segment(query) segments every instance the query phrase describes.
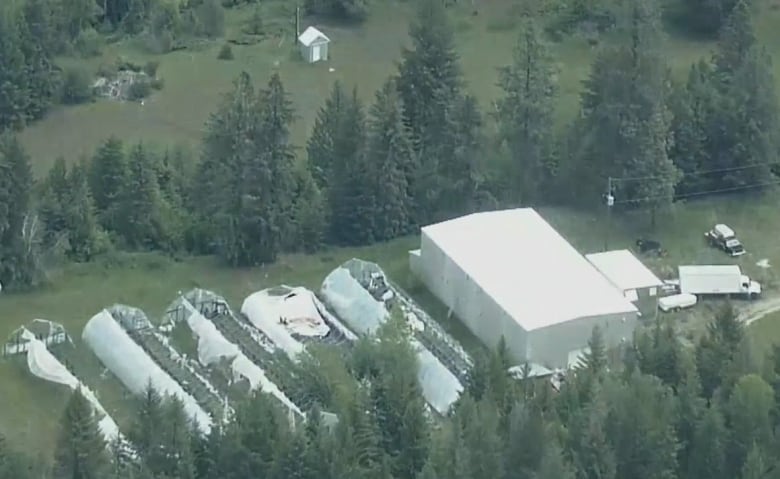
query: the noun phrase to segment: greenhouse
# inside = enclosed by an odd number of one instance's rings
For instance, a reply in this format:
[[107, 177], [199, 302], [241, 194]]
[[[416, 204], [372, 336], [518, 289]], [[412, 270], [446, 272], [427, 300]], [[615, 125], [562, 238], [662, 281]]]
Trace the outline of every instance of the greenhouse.
[[[101, 361], [122, 383], [133, 394], [142, 394], [149, 385], [162, 394], [175, 396], [182, 401], [185, 412], [190, 416], [202, 432], [209, 433], [213, 422], [209, 415], [190, 394], [155, 362], [139, 344], [135, 342], [109, 311], [104, 309], [90, 319], [84, 328], [82, 335], [84, 341]], [[135, 316], [133, 323], [129, 324], [127, 320], [122, 320], [126, 327], [151, 327], [147, 320]]]

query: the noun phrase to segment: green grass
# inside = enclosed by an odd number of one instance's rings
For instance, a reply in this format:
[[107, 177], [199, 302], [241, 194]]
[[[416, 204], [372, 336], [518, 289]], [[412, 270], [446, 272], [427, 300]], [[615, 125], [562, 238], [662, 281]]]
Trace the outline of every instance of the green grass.
[[[103, 264], [73, 265], [53, 276], [51, 286], [35, 293], [3, 296], [0, 300], [0, 334], [3, 338], [20, 325], [35, 317], [61, 322], [77, 339], [86, 321], [103, 307], [119, 302], [142, 308], [153, 321], [159, 319], [178, 292], [194, 287], [210, 289], [224, 295], [237, 310], [245, 296], [257, 290], [283, 283], [317, 289], [328, 272], [348, 258], [357, 257], [376, 262], [400, 285], [407, 290], [469, 350], [478, 347], [472, 336], [455, 320], [446, 321], [446, 310], [409, 273], [406, 252], [418, 244], [417, 238], [410, 237], [366, 248], [338, 249], [310, 256], [300, 255], [286, 256], [270, 267], [237, 270], [225, 268], [211, 258], [195, 258], [173, 263], [156, 255], [124, 255], [125, 261], [109, 268]], [[724, 222], [735, 228], [749, 252], [735, 262], [764, 282], [768, 295], [776, 294], [778, 286], [770, 274], [759, 275], [754, 263], [767, 257], [772, 265], [780, 265], [780, 248], [775, 240], [780, 234], [780, 217], [776, 213], [777, 195], [770, 195], [697, 201], [677, 206], [674, 211], [659, 216], [656, 231], [649, 231], [647, 214], [616, 211], [611, 223], [609, 249], [630, 248], [638, 236], [658, 239], [671, 254], [664, 260], [646, 259], [647, 264], [661, 274], [674, 272], [671, 266], [682, 263], [729, 263], [734, 261], [721, 252], [707, 247], [702, 234], [715, 222]], [[51, 446], [55, 440], [56, 420], [64, 404], [65, 391], [30, 376], [18, 360], [0, 362], [0, 384], [4, 385], [0, 400], [0, 432], [11, 436], [15, 442], [34, 449]], [[555, 208], [543, 208], [540, 213], [583, 253], [602, 251], [607, 228], [605, 216]], [[120, 425], [126, 424], [128, 402], [121, 387], [112, 378], [99, 378], [97, 360], [82, 348], [77, 355], [82, 369], [88, 371], [87, 383], [99, 392], [109, 410], [117, 412]], [[686, 317], [691, 329], [700, 329], [715, 305], [709, 302], [697, 306], [695, 315]], [[768, 343], [780, 340], [776, 318], [755, 323], [761, 328], [763, 340]], [[176, 341], [181, 348], [192, 352], [192, 344], [185, 327]]]
[[[295, 144], [303, 145], [319, 108], [323, 103], [334, 80], [339, 79], [349, 86], [356, 85], [365, 101], [371, 101], [376, 90], [387, 77], [395, 71], [401, 48], [407, 41], [411, 4], [380, 1], [374, 5], [373, 13], [362, 26], [353, 27], [303, 20], [303, 27], [316, 22], [331, 38], [331, 61], [313, 65], [303, 63], [292, 48], [292, 35], [270, 38], [257, 45], [232, 47], [236, 59], [229, 61], [217, 60], [217, 54], [224, 42], [216, 41], [202, 49], [158, 55], [144, 53], [133, 40], [107, 45], [101, 58], [80, 61], [95, 71], [100, 63], [110, 64], [120, 55], [142, 64], [149, 60], [160, 61], [159, 74], [165, 82], [164, 90], [155, 93], [144, 105], [101, 100], [91, 104], [57, 109], [46, 118], [23, 131], [20, 136], [33, 158], [36, 174], [44, 172], [59, 154], [70, 160], [91, 154], [97, 144], [113, 133], [129, 141], [140, 140], [167, 145], [179, 142], [194, 144], [199, 141], [205, 122], [240, 71], [247, 70], [261, 86], [274, 70], [279, 71], [294, 103], [298, 117], [293, 133]], [[451, 9], [458, 50], [469, 89], [476, 95], [487, 113], [493, 110], [492, 102], [500, 93], [496, 84], [498, 67], [509, 63], [516, 40], [519, 15], [515, 3], [508, 0], [482, 2], [479, 15], [473, 17], [465, 6]], [[560, 102], [559, 113], [562, 121], [576, 113], [583, 79], [587, 76], [595, 50], [584, 38], [574, 36], [552, 45], [559, 67]], [[675, 75], [683, 79], [690, 64], [710, 51], [712, 44], [671, 36], [663, 47]], [[758, 37], [771, 54], [780, 51], [780, 35], [775, 27], [780, 19], [780, 10], [765, 8], [757, 18]], [[251, 9], [228, 10], [228, 36], [235, 35], [251, 13]], [[269, 12], [284, 10], [277, 1], [268, 2]]]
[[[368, 102], [386, 77], [393, 72], [406, 36], [410, 5], [377, 2], [373, 15], [359, 28], [319, 24], [332, 39], [332, 61], [310, 66], [292, 58], [289, 35], [280, 46], [278, 37], [255, 46], [233, 46], [234, 61], [216, 60], [222, 40], [203, 50], [158, 56], [143, 54], [130, 42], [107, 46], [102, 58], [86, 61], [93, 69], [122, 55], [142, 64], [151, 58], [160, 61], [159, 73], [166, 85], [143, 105], [102, 101], [77, 107], [59, 109], [20, 134], [30, 152], [38, 175], [44, 172], [59, 154], [71, 160], [92, 152], [98, 143], [113, 133], [129, 141], [140, 140], [167, 145], [177, 142], [196, 143], [200, 138], [204, 123], [239, 72], [246, 69], [260, 85], [278, 68], [298, 110], [293, 140], [302, 145], [335, 78], [357, 87]], [[327, 272], [352, 255], [378, 262], [393, 279], [408, 291], [469, 350], [478, 347], [472, 336], [455, 320], [445, 321], [446, 311], [408, 272], [406, 251], [416, 245], [414, 237], [368, 248], [337, 250], [312, 256], [286, 256], [270, 267], [239, 270], [227, 269], [208, 257], [173, 263], [156, 255], [126, 255], [123, 263], [108, 268], [105, 264], [73, 265], [54, 273], [50, 287], [36, 293], [0, 296], [0, 338], [36, 316], [63, 323], [78, 343], [73, 359], [87, 375], [87, 385], [95, 388], [121, 425], [126, 425], [128, 400], [112, 378], [100, 378], [101, 366], [78, 342], [83, 324], [103, 307], [118, 302], [143, 308], [152, 319], [158, 318], [179, 291], [199, 286], [221, 293], [237, 308], [248, 293], [283, 282], [317, 289]], [[706, 247], [701, 234], [715, 222], [725, 222], [735, 228], [750, 252], [738, 261], [746, 271], [765, 283], [768, 292], [778, 288], [773, 274], [756, 269], [755, 262], [767, 257], [773, 265], [780, 265], [778, 200], [777, 196], [690, 202], [659, 218], [656, 231], [648, 231], [646, 214], [631, 215], [617, 211], [609, 228], [603, 214], [546, 208], [541, 213], [583, 253], [601, 250], [609, 230], [609, 248], [631, 247], [639, 235], [660, 240], [671, 255], [663, 260], [646, 260], [662, 276], [673, 274], [673, 265], [683, 263], [731, 262], [721, 253]], [[495, 68], [509, 62], [516, 35], [517, 15], [508, 0], [481, 3], [479, 16], [471, 16], [466, 9], [454, 13], [458, 48], [469, 87], [488, 112], [498, 93]], [[56, 440], [56, 427], [66, 396], [66, 390], [32, 377], [18, 358], [0, 362], [0, 431], [21, 446], [38, 452], [51, 448]], [[587, 76], [594, 51], [583, 38], [571, 38], [553, 46], [560, 66], [560, 118], [569, 119], [577, 110], [582, 80]], [[664, 47], [675, 75], [683, 78], [689, 65], [712, 48], [710, 44], [672, 37]], [[779, 9], [766, 9], [757, 19], [758, 36], [770, 53], [780, 52]], [[779, 316], [755, 323], [764, 346], [780, 339]], [[237, 30], [249, 11], [230, 11], [228, 17], [229, 36]], [[707, 304], [691, 320], [693, 329], [707, 319], [711, 304]], [[184, 330], [176, 341], [184, 350], [193, 348]]]

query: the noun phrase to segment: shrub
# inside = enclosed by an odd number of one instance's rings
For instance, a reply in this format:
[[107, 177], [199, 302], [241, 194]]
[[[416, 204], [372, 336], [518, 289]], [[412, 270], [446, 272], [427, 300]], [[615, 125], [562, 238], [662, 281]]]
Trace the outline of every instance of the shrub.
[[101, 52], [102, 40], [98, 32], [93, 28], [86, 28], [80, 32], [74, 43], [74, 46], [80, 55], [84, 57], [91, 57], [98, 56]]
[[221, 60], [232, 60], [234, 57], [231, 46], [228, 44], [224, 44], [220, 50], [218, 54], [217, 58]]
[[151, 82], [147, 79], [143, 77], [137, 77], [130, 86], [128, 90], [128, 98], [132, 101], [137, 101], [147, 97], [151, 92], [152, 89]]
[[225, 20], [224, 9], [218, 0], [205, 0], [197, 9], [196, 16], [203, 35], [209, 38], [215, 38], [221, 36], [225, 30]]
[[150, 85], [152, 89], [157, 90], [162, 90], [164, 86], [164, 80], [161, 78], [152, 78], [150, 81]]
[[144, 65], [143, 70], [150, 78], [156, 78], [159, 65], [158, 61], [151, 60], [153, 61], [149, 61]]
[[90, 101], [95, 97], [91, 83], [91, 76], [88, 71], [83, 68], [69, 67], [63, 71], [63, 78], [60, 95], [61, 103], [70, 105], [84, 103]]

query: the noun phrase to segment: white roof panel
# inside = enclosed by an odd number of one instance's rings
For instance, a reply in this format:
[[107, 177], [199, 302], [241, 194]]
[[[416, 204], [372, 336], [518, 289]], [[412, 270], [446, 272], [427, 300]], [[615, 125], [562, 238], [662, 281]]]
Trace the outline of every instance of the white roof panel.
[[314, 27], [310, 26], [298, 37], [298, 41], [305, 46], [311, 46], [316, 40], [320, 39], [329, 43], [330, 40], [326, 35]]
[[614, 250], [610, 251], [590, 254], [585, 256], [603, 275], [621, 291], [640, 288], [653, 287], [659, 287], [664, 283], [648, 268], [628, 250]]
[[532, 208], [521, 208], [472, 214], [422, 228], [422, 233], [428, 237], [463, 270], [510, 315], [527, 331], [542, 328], [581, 317], [637, 312], [636, 307], [624, 298], [622, 294]]

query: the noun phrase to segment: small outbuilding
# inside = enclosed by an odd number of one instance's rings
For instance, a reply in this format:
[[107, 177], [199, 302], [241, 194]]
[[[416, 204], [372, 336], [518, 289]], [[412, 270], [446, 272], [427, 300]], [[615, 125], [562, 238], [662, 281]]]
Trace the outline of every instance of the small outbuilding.
[[330, 40], [324, 33], [310, 25], [304, 32], [299, 35], [298, 40], [299, 45], [303, 59], [309, 63], [314, 63], [320, 61], [327, 61], [328, 57]]
[[630, 301], [637, 307], [644, 319], [654, 319], [657, 313], [659, 294], [664, 283], [658, 277], [628, 250], [614, 250], [586, 255], [587, 260], [598, 270]]

